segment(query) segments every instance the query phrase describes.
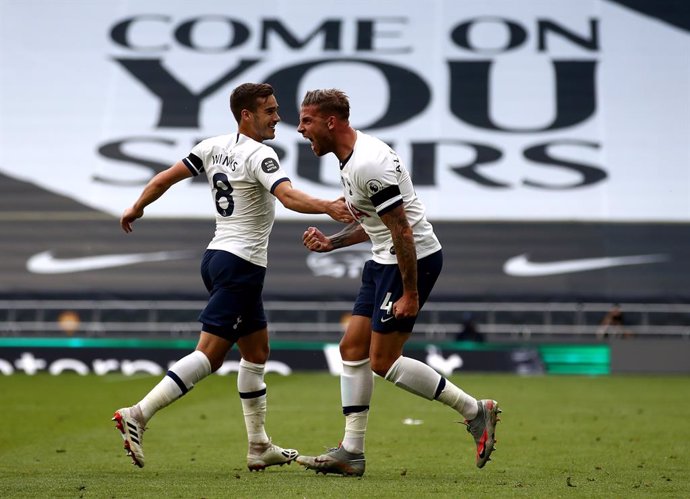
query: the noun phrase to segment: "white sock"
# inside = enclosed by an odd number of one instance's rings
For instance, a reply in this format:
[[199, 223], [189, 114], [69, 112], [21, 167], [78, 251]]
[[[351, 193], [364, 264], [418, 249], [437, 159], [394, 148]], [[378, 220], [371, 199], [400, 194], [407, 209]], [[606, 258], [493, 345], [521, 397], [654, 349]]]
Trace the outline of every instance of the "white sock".
[[468, 421], [473, 419], [477, 416], [478, 410], [478, 405], [477, 400], [449, 381], [445, 378], [445, 385], [442, 389], [441, 393], [436, 397], [437, 400], [454, 409], [464, 417]]
[[443, 377], [428, 365], [415, 359], [400, 356], [393, 364], [385, 376], [385, 379], [392, 382], [397, 386], [405, 390], [432, 401], [438, 395], [437, 391]]
[[270, 441], [265, 431], [265, 421], [267, 404], [266, 395], [266, 385], [264, 382], [265, 365], [252, 363], [241, 358], [237, 381], [237, 385], [242, 404], [248, 440], [249, 444], [265, 444]]
[[345, 428], [345, 434], [341, 444], [344, 449], [349, 452], [355, 454], [363, 453], [365, 449], [365, 439], [369, 410], [356, 413], [350, 413], [345, 416], [346, 421]]
[[435, 399], [459, 412], [465, 419], [470, 420], [476, 417], [478, 410], [477, 401], [438, 373], [429, 366], [417, 360], [400, 356], [386, 374], [385, 379], [410, 392], [430, 400]]
[[365, 438], [370, 402], [373, 391], [373, 376], [369, 359], [355, 361], [343, 361], [343, 372], [340, 379], [341, 383], [341, 398], [345, 420], [345, 434], [341, 444], [346, 451], [353, 453], [363, 453], [365, 448]]
[[162, 409], [188, 392], [193, 386], [212, 372], [210, 362], [204, 353], [198, 351], [194, 351], [176, 362], [168, 371], [166, 376], [137, 404], [145, 421], [141, 423], [146, 424], [158, 410]]

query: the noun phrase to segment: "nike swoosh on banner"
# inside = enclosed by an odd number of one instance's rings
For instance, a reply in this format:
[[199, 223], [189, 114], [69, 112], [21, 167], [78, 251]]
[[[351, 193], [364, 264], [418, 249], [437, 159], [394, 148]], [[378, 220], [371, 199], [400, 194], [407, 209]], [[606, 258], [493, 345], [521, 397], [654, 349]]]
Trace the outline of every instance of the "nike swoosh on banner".
[[566, 260], [550, 262], [533, 262], [529, 260], [528, 254], [525, 253], [511, 258], [506, 261], [503, 267], [503, 271], [508, 275], [521, 277], [544, 276], [588, 271], [620, 266], [655, 263], [669, 260], [669, 256], [664, 254], [656, 254], [614, 257], [588, 258], [584, 259]]
[[45, 251], [32, 256], [28, 259], [26, 267], [29, 272], [40, 274], [56, 274], [80, 272], [117, 267], [147, 262], [152, 262], [185, 259], [195, 256], [197, 252], [187, 251], [167, 251], [147, 253], [117, 254], [71, 258], [55, 258], [53, 251]]

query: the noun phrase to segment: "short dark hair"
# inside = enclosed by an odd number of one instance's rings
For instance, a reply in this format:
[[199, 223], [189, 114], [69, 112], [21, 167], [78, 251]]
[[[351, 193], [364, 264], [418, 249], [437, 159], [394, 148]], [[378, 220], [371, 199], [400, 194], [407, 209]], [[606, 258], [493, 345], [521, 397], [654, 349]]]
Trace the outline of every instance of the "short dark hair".
[[327, 89], [311, 90], [306, 93], [301, 105], [304, 107], [314, 105], [318, 107], [320, 112], [329, 115], [334, 115], [343, 120], [349, 120], [350, 112], [350, 108], [348, 96], [342, 91], [337, 89]]
[[231, 94], [230, 99], [230, 108], [238, 124], [241, 122], [241, 110], [246, 109], [254, 113], [258, 106], [258, 99], [268, 97], [274, 94], [273, 88], [270, 84], [264, 83], [244, 83], [235, 88]]

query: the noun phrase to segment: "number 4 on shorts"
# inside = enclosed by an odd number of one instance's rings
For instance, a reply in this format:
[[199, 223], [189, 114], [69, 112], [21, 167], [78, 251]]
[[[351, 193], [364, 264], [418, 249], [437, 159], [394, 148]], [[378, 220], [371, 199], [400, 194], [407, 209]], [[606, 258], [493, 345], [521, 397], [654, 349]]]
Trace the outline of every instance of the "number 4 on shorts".
[[392, 293], [391, 292], [387, 292], [382, 303], [380, 307], [380, 309], [386, 311], [387, 315], [392, 315], [392, 309], [393, 303], [391, 300]]

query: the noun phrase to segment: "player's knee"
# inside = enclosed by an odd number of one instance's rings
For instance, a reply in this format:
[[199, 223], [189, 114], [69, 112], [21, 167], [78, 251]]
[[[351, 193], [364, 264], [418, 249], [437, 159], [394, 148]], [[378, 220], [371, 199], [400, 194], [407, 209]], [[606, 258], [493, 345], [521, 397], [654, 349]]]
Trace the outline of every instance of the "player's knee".
[[269, 358], [270, 350], [267, 331], [265, 329], [240, 338], [237, 343], [242, 358], [249, 362], [256, 364], [265, 364]]
[[397, 357], [393, 358], [389, 356], [381, 355], [372, 355], [370, 359], [371, 364], [371, 368], [373, 372], [382, 377], [386, 375], [395, 361]]
[[211, 372], [217, 371], [222, 365], [225, 359], [228, 350], [217, 345], [199, 344], [196, 349], [205, 355], [209, 362], [211, 368]]
[[209, 360], [209, 362], [211, 366], [211, 372], [215, 372], [222, 366], [225, 359], [225, 356], [215, 355], [206, 353], [206, 355]]
[[366, 359], [369, 355], [368, 349], [368, 345], [359, 345], [353, 342], [341, 341], [339, 347], [341, 358], [344, 360], [354, 361], [362, 359]]
[[256, 364], [265, 364], [269, 358], [270, 350], [269, 345], [262, 345], [255, 348], [247, 350], [247, 348], [241, 352], [243, 358], [249, 362]]

